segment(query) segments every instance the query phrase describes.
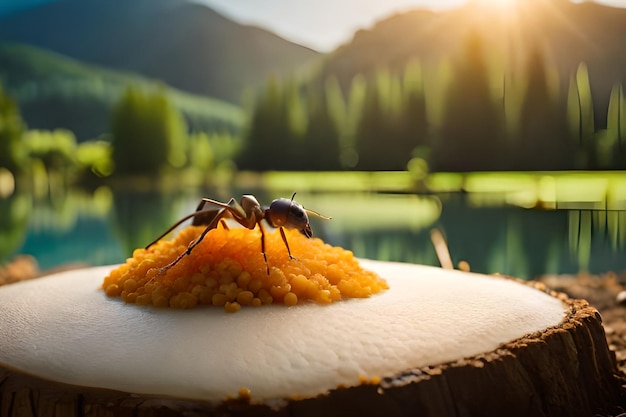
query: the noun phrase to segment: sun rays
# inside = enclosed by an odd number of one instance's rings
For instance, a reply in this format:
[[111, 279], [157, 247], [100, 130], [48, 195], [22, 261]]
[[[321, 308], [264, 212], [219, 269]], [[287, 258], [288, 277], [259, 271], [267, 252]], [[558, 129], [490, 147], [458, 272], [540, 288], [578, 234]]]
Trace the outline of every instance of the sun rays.
[[486, 7], [488, 7], [502, 13], [509, 13], [514, 12], [520, 0], [481, 0], [481, 3]]
[[519, 7], [523, 0], [473, 0], [473, 2], [482, 13], [491, 14], [495, 14], [501, 17], [509, 19], [515, 17], [518, 11]]

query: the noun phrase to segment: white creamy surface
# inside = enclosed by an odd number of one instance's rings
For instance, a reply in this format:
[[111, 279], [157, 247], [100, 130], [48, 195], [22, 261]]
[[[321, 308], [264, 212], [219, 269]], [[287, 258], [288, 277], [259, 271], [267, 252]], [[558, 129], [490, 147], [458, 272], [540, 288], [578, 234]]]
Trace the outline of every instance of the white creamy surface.
[[354, 299], [323, 306], [316, 305], [245, 307], [233, 314], [216, 307], [198, 307], [192, 310], [159, 309], [126, 304], [118, 298], [108, 298], [99, 288], [111, 266], [71, 271], [0, 288], [0, 363], [35, 375], [70, 384], [114, 389], [128, 392], [217, 401], [236, 396], [240, 388], [250, 388], [253, 401], [292, 396], [313, 396], [341, 385], [357, 385], [359, 377], [390, 376], [407, 369], [438, 364], [494, 350], [501, 344], [558, 324], [565, 318], [565, 307], [558, 299], [516, 282], [487, 276], [416, 265], [362, 260], [362, 265], [387, 279], [390, 289], [367, 299]]

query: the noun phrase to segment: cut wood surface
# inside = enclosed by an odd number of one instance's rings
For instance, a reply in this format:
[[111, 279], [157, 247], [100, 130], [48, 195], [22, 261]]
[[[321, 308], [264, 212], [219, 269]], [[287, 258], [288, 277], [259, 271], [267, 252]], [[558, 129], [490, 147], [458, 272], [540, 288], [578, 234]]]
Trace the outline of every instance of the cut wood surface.
[[[509, 281], [523, 291], [529, 290], [540, 299], [557, 300], [562, 307], [562, 317], [553, 325], [520, 335], [479, 353], [461, 355], [458, 359], [417, 366], [408, 362], [406, 366], [392, 373], [365, 376], [359, 383], [343, 387], [332, 387], [316, 396], [298, 397], [293, 396], [271, 401], [256, 401], [254, 389], [250, 398], [244, 391], [239, 398], [220, 402], [175, 398], [147, 393], [139, 394], [124, 391], [58, 382], [29, 375], [25, 369], [15, 370], [7, 365], [6, 343], [0, 347], [0, 359], [5, 365], [0, 374], [0, 416], [57, 415], [97, 416], [106, 415], [271, 415], [302, 416], [326, 414], [330, 416], [385, 415], [479, 416], [498, 415], [541, 416], [577, 416], [610, 415], [621, 400], [621, 377], [617, 369], [613, 353], [609, 351], [598, 311], [581, 300], [571, 300], [564, 296]], [[468, 274], [461, 277], [469, 279], [478, 278], [484, 289], [484, 280], [500, 282], [505, 279]], [[11, 328], [11, 337], [20, 338], [20, 329]], [[0, 333], [6, 335], [9, 330], [4, 323]], [[421, 315], [422, 321], [432, 320], [431, 316]], [[495, 314], [488, 306], [483, 306], [485, 311]], [[467, 296], [471, 302], [473, 294], [466, 292]], [[401, 356], [411, 357], [408, 351]], [[167, 380], [168, 374], [164, 373], [162, 379]], [[122, 306], [133, 310], [136, 306]], [[95, 361], [107, 359], [94, 357]]]

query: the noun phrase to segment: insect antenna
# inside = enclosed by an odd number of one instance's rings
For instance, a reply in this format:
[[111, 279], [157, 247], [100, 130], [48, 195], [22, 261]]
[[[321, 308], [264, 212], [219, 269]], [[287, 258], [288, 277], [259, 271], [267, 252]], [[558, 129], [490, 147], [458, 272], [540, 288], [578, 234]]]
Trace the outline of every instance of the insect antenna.
[[325, 220], [330, 220], [333, 218], [331, 217], [325, 216], [312, 210], [306, 209], [304, 209], [307, 214], [307, 215], [311, 215], [318, 218]]
[[[304, 209], [307, 214], [325, 220], [331, 220], [332, 218], [333, 217], [328, 217], [320, 214], [312, 210], [306, 209], [307, 208]], [[291, 199], [292, 203], [295, 197], [296, 193], [295, 191], [292, 195]]]

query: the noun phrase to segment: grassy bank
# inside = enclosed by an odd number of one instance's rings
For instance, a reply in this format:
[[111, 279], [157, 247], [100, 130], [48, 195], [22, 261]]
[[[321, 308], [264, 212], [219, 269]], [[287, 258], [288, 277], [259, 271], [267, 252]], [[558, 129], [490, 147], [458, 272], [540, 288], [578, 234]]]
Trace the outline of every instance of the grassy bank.
[[496, 198], [501, 203], [532, 207], [568, 209], [572, 207], [589, 209], [610, 210], [626, 210], [626, 171], [504, 172], [450, 173], [434, 173], [423, 179], [417, 179], [409, 172], [401, 171], [391, 172], [269, 172], [260, 174], [240, 173], [233, 178], [234, 185], [238, 188], [260, 188], [288, 192], [337, 192], [370, 191], [404, 193], [449, 193], [466, 192], [477, 202]]

